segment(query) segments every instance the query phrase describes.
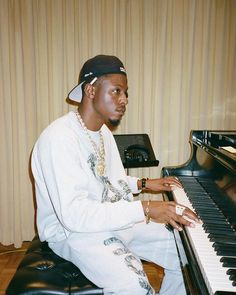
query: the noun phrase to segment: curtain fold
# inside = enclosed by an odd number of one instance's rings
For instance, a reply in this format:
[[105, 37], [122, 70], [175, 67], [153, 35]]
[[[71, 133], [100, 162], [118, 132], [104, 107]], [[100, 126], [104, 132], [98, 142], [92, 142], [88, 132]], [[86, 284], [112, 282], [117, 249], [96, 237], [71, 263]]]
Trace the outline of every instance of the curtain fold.
[[34, 235], [35, 207], [29, 165], [31, 151], [38, 136], [50, 122], [74, 108], [65, 102], [68, 92], [77, 83], [79, 71], [85, 60], [99, 53], [118, 55], [126, 66], [129, 80], [129, 103], [126, 115], [115, 133], [148, 133], [160, 166], [140, 169], [130, 169], [130, 175], [159, 177], [162, 166], [183, 164], [190, 156], [190, 148], [188, 142], [190, 129], [203, 129], [236, 130], [236, 20], [236, 0], [230, 0], [4, 0], [0, 0], [0, 134], [2, 143], [0, 149], [0, 242], [7, 245], [13, 243], [19, 247], [24, 240], [31, 240]]

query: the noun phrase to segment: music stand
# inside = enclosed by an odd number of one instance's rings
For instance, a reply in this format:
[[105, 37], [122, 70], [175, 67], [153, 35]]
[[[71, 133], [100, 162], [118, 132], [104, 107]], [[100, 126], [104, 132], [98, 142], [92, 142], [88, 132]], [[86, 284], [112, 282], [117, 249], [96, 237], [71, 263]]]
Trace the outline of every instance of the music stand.
[[118, 134], [114, 135], [115, 141], [116, 141], [121, 158], [124, 168], [134, 168], [145, 167], [158, 166], [159, 162], [156, 158], [149, 138], [148, 134]]

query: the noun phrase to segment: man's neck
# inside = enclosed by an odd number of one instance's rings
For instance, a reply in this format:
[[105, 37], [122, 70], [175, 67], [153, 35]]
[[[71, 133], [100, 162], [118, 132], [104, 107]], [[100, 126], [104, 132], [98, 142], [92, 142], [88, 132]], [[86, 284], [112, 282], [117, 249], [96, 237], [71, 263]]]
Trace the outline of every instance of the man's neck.
[[80, 106], [78, 109], [78, 111], [87, 129], [93, 131], [99, 131], [104, 123], [101, 119], [96, 116], [93, 111], [89, 111], [89, 109], [88, 108], [84, 109], [83, 106]]

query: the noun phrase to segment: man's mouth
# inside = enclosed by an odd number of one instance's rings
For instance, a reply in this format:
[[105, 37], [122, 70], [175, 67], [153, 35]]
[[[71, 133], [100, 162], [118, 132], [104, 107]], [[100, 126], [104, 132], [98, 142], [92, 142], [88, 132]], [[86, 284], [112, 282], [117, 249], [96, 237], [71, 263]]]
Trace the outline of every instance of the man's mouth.
[[116, 110], [119, 114], [123, 116], [126, 110], [126, 108], [124, 107], [120, 108], [117, 108]]

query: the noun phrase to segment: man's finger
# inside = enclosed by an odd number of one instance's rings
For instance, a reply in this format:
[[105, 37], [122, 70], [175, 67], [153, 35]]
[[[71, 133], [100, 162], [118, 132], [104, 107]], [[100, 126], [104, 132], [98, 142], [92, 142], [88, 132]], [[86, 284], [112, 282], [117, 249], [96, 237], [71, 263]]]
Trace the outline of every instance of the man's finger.
[[201, 221], [194, 212], [190, 211], [187, 207], [188, 210], [185, 210], [184, 214], [184, 218], [185, 217], [194, 221], [198, 223], [202, 223]]
[[171, 226], [179, 231], [182, 231], [183, 230], [181, 226], [180, 227], [180, 223], [179, 225], [174, 219], [171, 219], [169, 222], [170, 225], [171, 223]]

